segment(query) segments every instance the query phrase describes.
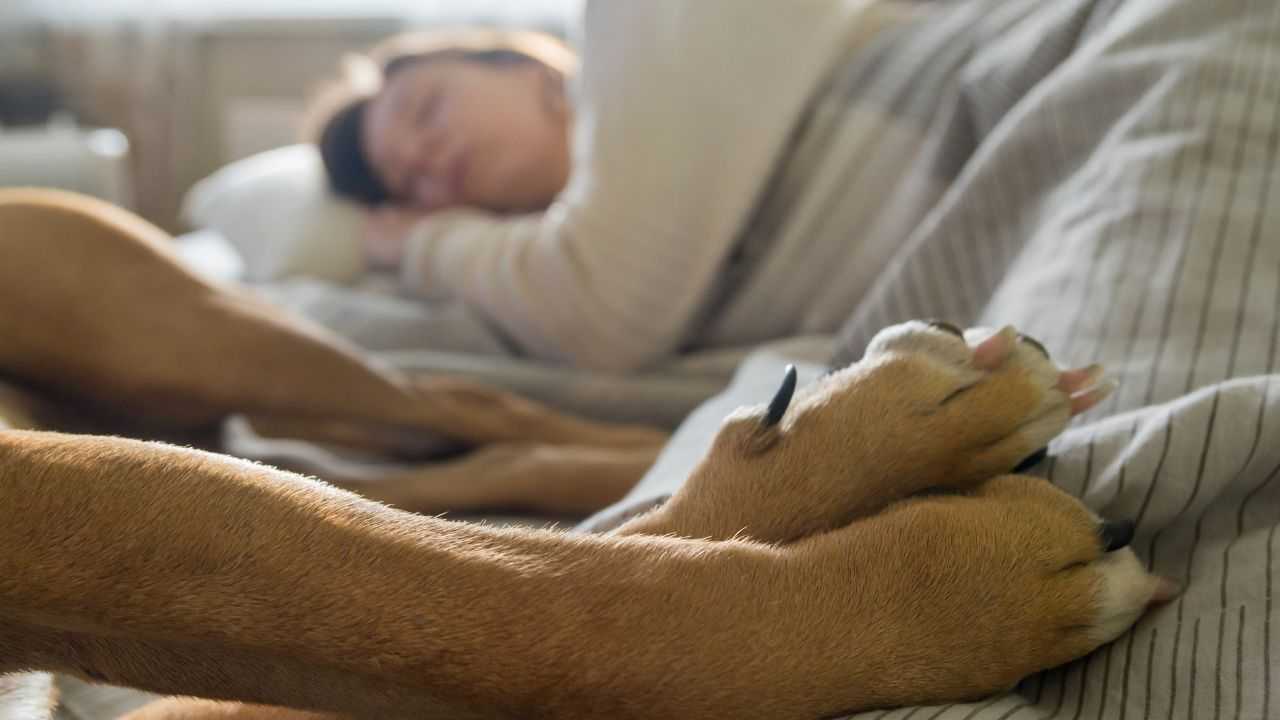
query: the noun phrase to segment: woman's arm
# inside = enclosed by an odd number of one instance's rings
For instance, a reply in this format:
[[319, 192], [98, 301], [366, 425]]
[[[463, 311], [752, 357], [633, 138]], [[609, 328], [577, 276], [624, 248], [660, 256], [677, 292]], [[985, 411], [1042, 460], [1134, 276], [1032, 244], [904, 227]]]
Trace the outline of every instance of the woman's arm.
[[418, 226], [409, 244], [404, 270], [409, 287], [459, 295], [481, 310], [533, 356], [607, 370], [632, 370], [673, 353], [691, 329], [746, 217], [807, 98], [840, 51], [863, 4], [815, 0], [779, 4], [710, 0], [693, 3], [662, 0], [648, 3], [589, 3], [586, 11], [584, 54], [571, 181], [554, 206], [538, 215], [505, 220], [469, 211], [448, 212]]

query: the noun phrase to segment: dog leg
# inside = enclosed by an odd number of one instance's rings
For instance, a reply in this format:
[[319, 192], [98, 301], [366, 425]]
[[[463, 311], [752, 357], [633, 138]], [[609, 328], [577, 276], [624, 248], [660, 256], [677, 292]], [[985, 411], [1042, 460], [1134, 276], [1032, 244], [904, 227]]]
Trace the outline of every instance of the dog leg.
[[656, 459], [657, 448], [626, 449], [554, 445], [501, 444], [484, 447], [456, 460], [427, 464], [392, 472], [372, 471], [344, 474], [333, 471], [318, 473], [312, 468], [281, 465], [292, 470], [317, 474], [338, 486], [403, 510], [427, 514], [497, 510], [513, 510], [543, 514], [580, 516], [600, 509], [622, 498]]
[[[116, 439], [0, 431], [0, 672], [40, 667], [165, 693], [243, 700], [377, 717], [528, 717], [522, 709], [587, 702], [576, 693], [611, 704], [609, 687], [592, 688], [594, 672], [623, 670], [626, 662], [590, 645], [622, 647], [615, 622], [656, 612], [666, 601], [652, 593], [615, 590], [652, 582], [650, 548], [597, 538], [584, 542], [560, 534], [493, 530], [402, 513], [313, 481], [230, 458], [156, 444]], [[586, 631], [579, 625], [602, 601], [612, 606], [608, 633]], [[699, 555], [678, 550], [663, 572], [678, 575]]]
[[[555, 513], [593, 511], [622, 497], [654, 459], [655, 452], [560, 446], [529, 446], [497, 445], [484, 448], [457, 461], [426, 465], [416, 469], [388, 475], [377, 474], [335, 479], [331, 473], [326, 475], [334, 484], [401, 509], [428, 514], [482, 510], [496, 507]], [[121, 720], [329, 720], [335, 716], [285, 708], [184, 698], [170, 698], [142, 707]], [[314, 468], [291, 468], [313, 473]]]
[[296, 431], [384, 450], [429, 432], [473, 445], [512, 441], [613, 446], [656, 445], [664, 435], [654, 430], [587, 422], [490, 388], [448, 378], [413, 380], [375, 363], [337, 337], [301, 319], [285, 315], [246, 292], [214, 286], [191, 274], [172, 255], [167, 234], [124, 211], [88, 198], [54, 191], [0, 190], [0, 306], [11, 310], [0, 314], [0, 372], [129, 416], [166, 423], [207, 424], [235, 411], [291, 420]]
[[[382, 718], [677, 717], [805, 720], [846, 710], [971, 698], [1006, 687], [1032, 672], [1073, 659], [1114, 638], [1137, 618], [1158, 587], [1135, 561], [1104, 552], [1095, 518], [1076, 501], [1044, 483], [1009, 477], [972, 496], [914, 500], [841, 530], [778, 548], [749, 542], [706, 543], [654, 537], [619, 538], [477, 527], [403, 513], [288, 473], [197, 451], [118, 439], [0, 431], [0, 671], [51, 670], [156, 691]], [[946, 561], [912, 538], [945, 538]], [[744, 652], [744, 638], [754, 638], [769, 652]]]
[[329, 713], [319, 713], [278, 707], [188, 698], [168, 698], [151, 703], [124, 716], [118, 720], [339, 720], [342, 716]]

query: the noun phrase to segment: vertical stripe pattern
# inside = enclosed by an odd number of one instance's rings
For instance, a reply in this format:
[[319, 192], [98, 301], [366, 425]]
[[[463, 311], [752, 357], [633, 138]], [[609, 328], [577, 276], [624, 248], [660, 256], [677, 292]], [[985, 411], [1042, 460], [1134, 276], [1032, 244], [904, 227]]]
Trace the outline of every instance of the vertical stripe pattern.
[[[892, 108], [931, 108], [920, 152], [903, 156], [903, 162], [926, 165], [929, 173], [894, 175], [895, 190], [909, 193], [923, 208], [852, 309], [831, 364], [844, 365], [860, 356], [871, 337], [884, 326], [923, 316], [991, 326], [1011, 324], [1044, 342], [1064, 366], [1103, 362], [1121, 387], [1106, 403], [1083, 416], [1054, 443], [1038, 472], [1107, 517], [1136, 520], [1135, 549], [1156, 571], [1185, 584], [1181, 597], [1145, 617], [1131, 632], [1086, 658], [1027, 680], [1010, 693], [978, 703], [877, 711], [860, 717], [892, 720], [1257, 719], [1280, 716], [1275, 689], [1280, 674], [1275, 603], [1277, 532], [1280, 522], [1280, 213], [1280, 3], [1270, 0], [1067, 0], [1038, 2], [972, 0], [902, 32], [913, 44], [879, 57], [873, 71], [845, 76]], [[729, 390], [691, 416], [655, 468], [619, 507], [641, 507], [674, 490], [705, 449], [728, 408], [766, 397], [787, 352], [770, 349], [749, 356]], [[850, 233], [849, 247], [860, 246], [879, 228], [843, 227], [835, 204], [826, 203], [832, 222], [807, 222], [806, 229]], [[770, 227], [786, 229], [809, 190], [791, 188]], [[927, 71], [915, 86], [902, 78], [935, 61], [949, 74], [945, 92]], [[863, 187], [874, 176], [857, 167], [845, 169], [852, 187]], [[942, 191], [932, 191], [922, 177], [945, 180]], [[945, 37], [956, 55], [928, 44]], [[770, 219], [768, 197], [756, 217]], [[911, 99], [912, 87], [935, 97]], [[799, 166], [790, 181], [807, 182]], [[789, 181], [784, 167], [773, 188]], [[768, 258], [752, 272], [768, 273]]]
[[[1045, 673], [994, 704], [963, 706], [974, 720], [1064, 718], [1269, 718], [1277, 711], [1271, 688], [1277, 676], [1273, 602], [1275, 535], [1280, 522], [1280, 372], [1275, 365], [1280, 306], [1280, 194], [1272, 182], [1280, 157], [1280, 5], [1268, 0], [1193, 2], [1189, 0], [1094, 2], [1068, 55], [990, 125], [953, 187], [922, 222], [842, 332], [838, 364], [856, 358], [879, 327], [915, 317], [935, 316], [994, 326], [1008, 323], [1044, 341], [1064, 364], [1104, 363], [1122, 387], [1105, 406], [1086, 415], [1052, 447], [1052, 480], [1109, 517], [1132, 517], [1140, 523], [1135, 548], [1157, 571], [1186, 584], [1182, 597], [1146, 617], [1131, 634], [1066, 668]], [[926, 292], [911, 288], [922, 281], [935, 283]]]

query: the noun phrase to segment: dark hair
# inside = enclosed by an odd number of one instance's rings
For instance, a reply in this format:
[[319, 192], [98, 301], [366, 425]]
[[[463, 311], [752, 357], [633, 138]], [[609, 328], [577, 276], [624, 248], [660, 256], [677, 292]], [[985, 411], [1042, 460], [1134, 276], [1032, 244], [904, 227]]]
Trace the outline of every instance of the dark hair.
[[[575, 59], [568, 47], [554, 37], [534, 32], [466, 29], [396, 36], [384, 42], [364, 57], [350, 58], [344, 76], [321, 94], [312, 113], [320, 121], [312, 124], [319, 129], [313, 133], [331, 188], [338, 194], [369, 205], [383, 204], [392, 199], [390, 191], [378, 176], [363, 148], [363, 129], [367, 108], [387, 79], [408, 67], [436, 59], [451, 58], [496, 65], [511, 65], [536, 62], [567, 76]], [[363, 70], [366, 76], [362, 87], [355, 70]]]
[[369, 205], [380, 205], [390, 200], [391, 194], [376, 173], [365, 155], [361, 141], [365, 111], [370, 102], [370, 98], [363, 98], [350, 103], [336, 112], [323, 128], [317, 143], [331, 188], [336, 193]]

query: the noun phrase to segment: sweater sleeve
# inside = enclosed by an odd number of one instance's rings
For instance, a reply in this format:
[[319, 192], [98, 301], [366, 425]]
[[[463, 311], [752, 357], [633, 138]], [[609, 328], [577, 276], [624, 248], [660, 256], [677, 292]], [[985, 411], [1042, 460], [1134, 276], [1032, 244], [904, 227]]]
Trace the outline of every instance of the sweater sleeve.
[[803, 107], [841, 49], [849, 25], [865, 3], [852, 0], [793, 0], [783, 3], [730, 0], [647, 0], [643, 2], [589, 2], [585, 8], [583, 54], [573, 146], [573, 173], [565, 190], [545, 213], [504, 219], [472, 211], [446, 212], [420, 223], [411, 236], [402, 278], [411, 291], [454, 294], [478, 309], [533, 357], [595, 369], [627, 372], [675, 353], [705, 303], [720, 268]]

